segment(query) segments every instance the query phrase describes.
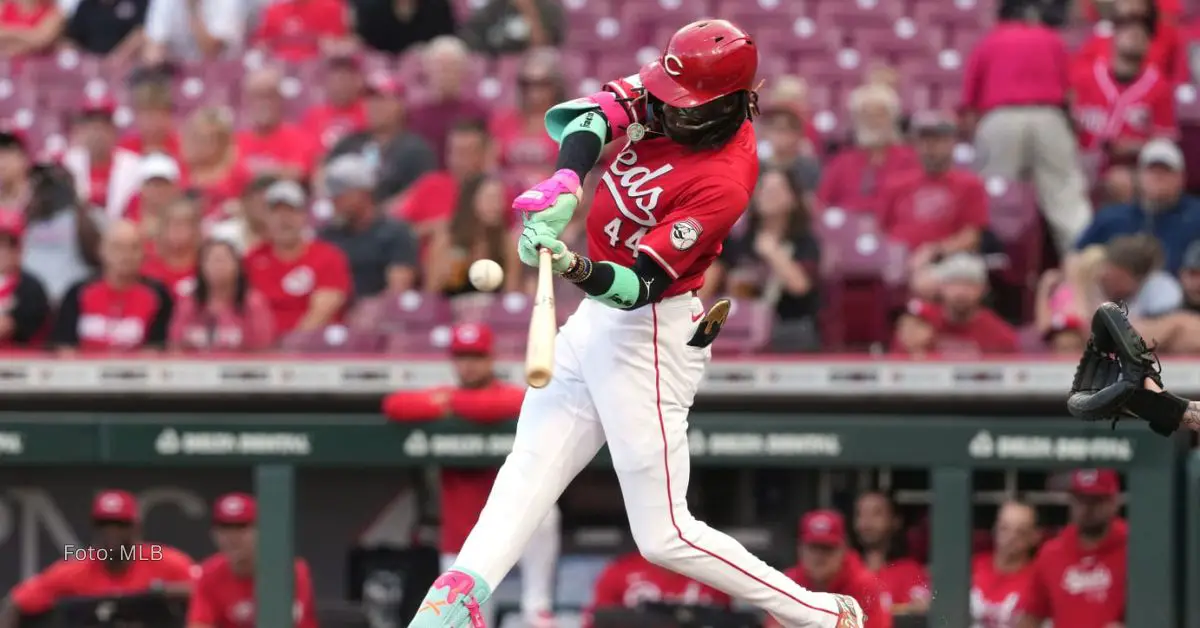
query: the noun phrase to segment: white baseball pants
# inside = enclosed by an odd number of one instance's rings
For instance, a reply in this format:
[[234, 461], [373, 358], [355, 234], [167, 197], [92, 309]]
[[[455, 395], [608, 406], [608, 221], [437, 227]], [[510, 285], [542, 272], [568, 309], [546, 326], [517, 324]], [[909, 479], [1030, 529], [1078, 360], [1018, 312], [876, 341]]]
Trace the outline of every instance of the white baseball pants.
[[687, 509], [686, 498], [690, 472], [686, 419], [711, 351], [686, 345], [704, 312], [700, 300], [687, 294], [632, 311], [617, 310], [586, 299], [559, 332], [556, 343], [554, 379], [544, 390], [529, 389], [519, 418], [513, 450], [502, 466], [485, 508], [460, 553], [456, 564], [482, 576], [493, 589], [507, 574], [543, 518], [565, 488], [607, 442], [621, 488], [634, 540], [642, 554], [650, 561], [714, 587], [769, 612], [789, 628], [835, 628], [839, 616], [833, 595], [807, 591], [751, 554], [736, 541], [696, 520]]

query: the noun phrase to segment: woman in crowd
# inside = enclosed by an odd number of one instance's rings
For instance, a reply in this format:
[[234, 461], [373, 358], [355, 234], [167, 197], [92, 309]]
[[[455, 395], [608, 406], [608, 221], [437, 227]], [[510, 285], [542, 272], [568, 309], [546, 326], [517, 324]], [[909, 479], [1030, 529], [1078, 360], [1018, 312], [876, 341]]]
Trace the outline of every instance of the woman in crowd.
[[177, 300], [169, 334], [171, 345], [174, 349], [185, 351], [260, 351], [272, 347], [275, 339], [273, 316], [263, 296], [250, 288], [238, 251], [228, 241], [210, 240], [200, 248], [196, 270], [195, 287], [191, 294]]
[[205, 107], [194, 112], [186, 121], [182, 144], [183, 164], [189, 186], [201, 193], [203, 200], [203, 214], [205, 218], [221, 219], [236, 214], [236, 204], [245, 186], [251, 181], [252, 174], [239, 154], [234, 138], [231, 115], [226, 109], [218, 107]]
[[479, 176], [464, 183], [456, 208], [447, 226], [436, 231], [429, 249], [428, 288], [432, 292], [453, 296], [475, 291], [467, 279], [467, 270], [472, 261], [479, 259], [494, 259], [505, 268], [504, 291], [519, 290], [523, 275], [515, 246], [510, 245], [512, 241], [508, 190], [501, 180], [493, 177]]
[[163, 284], [176, 300], [190, 295], [195, 287], [196, 263], [202, 236], [201, 231], [200, 209], [196, 200], [185, 198], [176, 201], [167, 207], [161, 218], [154, 241], [143, 263], [142, 274]]
[[773, 304], [777, 317], [770, 346], [773, 350], [789, 352], [819, 349], [817, 316], [820, 305], [817, 283], [820, 255], [819, 245], [811, 230], [810, 194], [803, 188], [795, 172], [770, 167], [761, 174], [751, 210], [740, 230], [736, 227], [718, 261], [710, 270], [709, 282], [716, 288], [725, 278], [728, 292], [734, 296], [759, 297]]
[[525, 56], [517, 78], [518, 90], [518, 108], [497, 113], [491, 120], [490, 131], [497, 143], [501, 167], [512, 173], [514, 185], [523, 189], [539, 182], [553, 173], [558, 149], [557, 143], [545, 133], [544, 113], [555, 104], [567, 100], [565, 83], [561, 74], [559, 53], [552, 49], [539, 49], [530, 52]]

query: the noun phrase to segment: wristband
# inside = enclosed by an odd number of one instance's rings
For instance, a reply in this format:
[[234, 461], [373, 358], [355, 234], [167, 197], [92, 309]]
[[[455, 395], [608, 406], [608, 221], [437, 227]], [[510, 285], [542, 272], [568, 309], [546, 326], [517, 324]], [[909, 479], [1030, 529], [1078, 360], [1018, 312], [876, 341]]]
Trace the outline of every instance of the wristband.
[[592, 275], [593, 267], [593, 262], [586, 256], [579, 254], [575, 254], [574, 260], [568, 269], [559, 275], [568, 281], [577, 284], [585, 281]]

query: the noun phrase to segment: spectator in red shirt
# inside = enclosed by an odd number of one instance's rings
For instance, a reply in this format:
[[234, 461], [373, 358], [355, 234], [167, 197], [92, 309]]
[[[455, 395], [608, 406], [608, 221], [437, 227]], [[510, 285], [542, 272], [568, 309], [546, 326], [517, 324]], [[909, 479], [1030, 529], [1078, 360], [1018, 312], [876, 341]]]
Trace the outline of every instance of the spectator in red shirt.
[[133, 223], [122, 220], [111, 224], [104, 233], [101, 248], [102, 270], [99, 278], [80, 282], [71, 288], [63, 298], [50, 340], [62, 353], [69, 354], [76, 349], [84, 351], [128, 351], [138, 349], [159, 349], [164, 347], [173, 303], [169, 292], [159, 283], [142, 277], [140, 273], [145, 247], [139, 228]]
[[17, 210], [0, 210], [0, 347], [25, 347], [34, 344], [47, 328], [51, 311], [45, 288], [37, 278], [22, 269], [22, 254], [21, 243], [24, 232], [23, 218]]
[[[504, 382], [497, 377], [493, 356], [494, 332], [484, 324], [464, 323], [453, 327], [449, 346], [458, 385], [415, 391], [400, 391], [387, 396], [383, 401], [383, 411], [391, 420], [405, 424], [433, 421], [452, 417], [479, 424], [492, 424], [516, 420], [524, 397], [524, 388]], [[441, 472], [442, 520], [440, 545], [443, 572], [451, 567], [486, 503], [497, 473], [496, 469], [473, 469], [443, 468]], [[554, 572], [559, 550], [559, 511], [555, 506], [536, 530], [521, 559], [520, 567], [523, 585], [522, 612], [527, 619], [541, 621], [550, 613]]]
[[930, 596], [928, 576], [923, 566], [908, 555], [902, 519], [891, 496], [877, 491], [861, 493], [855, 504], [854, 519], [855, 535], [866, 570], [875, 574], [883, 591], [883, 604], [893, 615], [920, 614], [928, 611]]
[[169, 332], [171, 348], [189, 351], [213, 350], [220, 351], [261, 351], [274, 346], [274, 318], [266, 299], [257, 291], [250, 287], [238, 252], [231, 243], [219, 240], [210, 240], [201, 247], [198, 257], [195, 289], [188, 295], [177, 300]]
[[972, 565], [971, 614], [973, 625], [988, 628], [1018, 628], [1018, 610], [1022, 596], [1026, 594], [1033, 576], [1033, 559], [1039, 539], [1036, 511], [1031, 505], [1011, 500], [1000, 507], [993, 532], [994, 552], [974, 556]]
[[432, 39], [421, 52], [421, 61], [431, 82], [430, 86], [432, 91], [428, 98], [410, 109], [409, 120], [411, 128], [425, 139], [439, 157], [439, 162], [449, 168], [447, 139], [452, 129], [462, 121], [484, 122], [489, 118], [487, 109], [475, 100], [471, 92], [477, 83], [469, 76], [471, 57], [464, 43], [455, 36], [445, 35]]
[[194, 200], [183, 198], [171, 203], [161, 215], [161, 222], [142, 265], [142, 275], [163, 284], [171, 294], [174, 301], [190, 295], [196, 286], [197, 259], [202, 237], [199, 208]]
[[545, 131], [544, 115], [551, 107], [567, 100], [565, 82], [561, 74], [559, 53], [553, 49], [537, 49], [526, 53], [518, 75], [517, 108], [499, 112], [490, 119], [490, 132], [496, 140], [500, 166], [513, 177], [509, 183], [523, 189], [535, 185], [553, 174], [559, 146]]
[[1078, 236], [1088, 224], [1092, 211], [1073, 128], [1065, 109], [1070, 88], [1070, 66], [1066, 46], [1058, 32], [1041, 23], [1036, 10], [1024, 3], [1006, 2], [1000, 4], [1000, 21], [983, 39], [971, 53], [964, 72], [961, 109], [967, 116], [969, 128], [978, 120], [975, 130], [976, 151], [984, 177], [1000, 177], [1013, 182], [1031, 172], [1041, 208], [1060, 252], [1070, 251]]
[[129, 203], [140, 185], [140, 154], [117, 147], [118, 135], [114, 119], [116, 103], [108, 94], [86, 97], [71, 130], [72, 144], [62, 157], [62, 164], [74, 177], [76, 191], [82, 199], [94, 206], [103, 209], [108, 216], [114, 218], [123, 216]]
[[1014, 353], [1017, 349], [1017, 335], [1015, 329], [982, 303], [988, 289], [986, 264], [979, 256], [961, 253], [945, 259], [934, 268], [933, 275], [938, 284], [937, 291], [939, 299], [942, 304], [943, 320], [938, 333], [938, 347], [940, 352], [947, 354], [973, 355], [1003, 353]]
[[1182, 10], [1177, 0], [1116, 0], [1105, 4], [1111, 6], [1105, 19], [1096, 23], [1091, 35], [1074, 54], [1073, 62], [1077, 67], [1086, 68], [1097, 60], [1109, 57], [1117, 46], [1115, 33], [1119, 28], [1122, 17], [1137, 14], [1150, 25], [1150, 40], [1145, 62], [1156, 69], [1172, 83], [1189, 80], [1185, 47], [1178, 23]]
[[979, 251], [982, 233], [989, 223], [987, 194], [981, 179], [972, 172], [954, 166], [953, 152], [956, 144], [957, 126], [949, 116], [934, 112], [922, 112], [913, 117], [912, 123], [917, 139], [917, 150], [921, 163], [921, 169], [897, 178], [884, 191], [880, 206], [880, 226], [890, 239], [907, 246], [909, 269], [914, 275], [926, 272], [931, 264], [941, 258], [959, 253], [975, 253]]
[[1154, 25], [1150, 17], [1119, 8], [1113, 22], [1115, 29], [1111, 54], [1099, 57], [1075, 70], [1073, 84], [1073, 111], [1079, 134], [1081, 149], [1102, 154], [1107, 199], [1112, 202], [1129, 203], [1134, 197], [1133, 168], [1145, 143], [1155, 137], [1173, 138], [1177, 136], [1173, 82], [1159, 68], [1145, 62]]
[[307, 233], [309, 224], [308, 201], [304, 190], [295, 182], [285, 180], [275, 183], [266, 193], [268, 209], [266, 240], [246, 255], [247, 274], [250, 285], [265, 297], [273, 313], [276, 330], [280, 333], [316, 331], [340, 320], [344, 306], [349, 302], [352, 291], [352, 281], [346, 256], [334, 245], [310, 238]]
[[729, 609], [733, 603], [730, 596], [699, 582], [649, 562], [637, 550], [618, 556], [608, 563], [596, 579], [591, 605], [585, 610], [582, 624], [584, 628], [592, 628], [595, 612], [611, 609], [635, 609], [646, 603], [667, 603], [688, 606], [710, 606]]
[[311, 173], [320, 149], [317, 141], [305, 129], [285, 121], [282, 88], [283, 74], [276, 68], [265, 68], [251, 73], [244, 78], [241, 105], [247, 116], [248, 128], [237, 135], [237, 142], [240, 154], [253, 174], [272, 174], [279, 177], [300, 181], [308, 178]]
[[344, 136], [364, 130], [367, 121], [361, 60], [357, 56], [345, 54], [328, 59], [325, 80], [325, 102], [314, 105], [304, 114], [303, 128], [313, 134], [321, 149], [329, 149], [336, 145]]
[[124, 218], [136, 222], [142, 226], [145, 233], [152, 238], [157, 234], [166, 209], [182, 197], [181, 180], [182, 175], [178, 163], [171, 157], [163, 153], [153, 153], [142, 156], [139, 167], [140, 191], [132, 198], [126, 208]]
[[[203, 562], [188, 607], [187, 628], [256, 628], [255, 583], [254, 579], [257, 537], [257, 509], [254, 497], [244, 493], [231, 493], [219, 497], [213, 506], [213, 536], [219, 552]], [[310, 568], [304, 559], [296, 558], [294, 565], [294, 619], [296, 628], [317, 628], [315, 599]]]
[[1128, 530], [1125, 522], [1118, 517], [1120, 485], [1116, 472], [1109, 469], [1082, 469], [1071, 473], [1070, 523], [1058, 536], [1042, 545], [1034, 562], [1032, 579], [1020, 602], [1021, 628], [1037, 628], [1047, 619], [1057, 626], [1069, 626], [1073, 628], [1111, 628], [1125, 624]]
[[[877, 579], [864, 565], [858, 555], [848, 548], [845, 523], [841, 514], [832, 510], [815, 510], [805, 514], [800, 522], [799, 539], [799, 564], [785, 571], [785, 575], [808, 590], [852, 596], [859, 603], [867, 619], [864, 628], [890, 628], [893, 624], [893, 613], [886, 604], [886, 593]], [[768, 628], [779, 628], [780, 624], [770, 617], [764, 624]]]
[[451, 218], [458, 203], [460, 190], [465, 182], [484, 175], [491, 169], [494, 154], [492, 141], [485, 125], [476, 121], [464, 121], [455, 126], [446, 141], [446, 169], [427, 173], [418, 178], [395, 210], [397, 216], [411, 224], [419, 237], [427, 238], [441, 225]]
[[898, 354], [905, 354], [919, 358], [924, 358], [937, 351], [938, 330], [942, 325], [943, 318], [940, 306], [931, 302], [914, 298], [909, 301], [904, 308], [897, 313], [891, 351]]
[[917, 156], [911, 147], [903, 144], [899, 129], [900, 101], [894, 90], [882, 84], [867, 84], [852, 91], [849, 98], [849, 111], [854, 131], [855, 146], [842, 150], [831, 159], [822, 174], [817, 197], [826, 208], [835, 207], [854, 212], [877, 213], [882, 190], [894, 178], [919, 167]]
[[30, 160], [28, 155], [25, 136], [8, 122], [0, 122], [0, 207], [22, 207], [28, 202], [31, 191], [29, 174], [30, 168]]
[[132, 129], [123, 136], [118, 145], [122, 148], [144, 155], [152, 153], [164, 153], [177, 160], [181, 158], [180, 137], [176, 129], [172, 91], [169, 80], [155, 76], [151, 76], [138, 81], [131, 90], [132, 108], [133, 115]]
[[63, 548], [64, 555], [40, 573], [16, 586], [0, 608], [0, 628], [17, 628], [19, 615], [37, 615], [51, 610], [58, 601], [73, 598], [143, 594], [155, 589], [170, 595], [188, 595], [199, 570], [189, 557], [173, 547], [142, 541], [139, 523], [139, 505], [132, 494], [122, 490], [104, 490], [97, 495], [92, 506], [93, 537], [88, 545]]
[[0, 4], [0, 56], [11, 58], [32, 55], [47, 51], [58, 42], [66, 26], [67, 17], [59, 8], [60, 3], [55, 0], [6, 0]]
[[235, 214], [210, 226], [208, 233], [209, 237], [229, 242], [239, 251], [243, 252], [253, 249], [265, 239], [266, 227], [266, 219], [268, 210], [264, 193], [279, 180], [270, 176], [261, 176], [254, 179], [244, 187], [239, 202], [234, 205], [237, 210]]
[[197, 191], [203, 198], [205, 216], [234, 216], [238, 213], [236, 204], [244, 189], [253, 178], [247, 162], [234, 140], [230, 110], [218, 107], [204, 107], [193, 113], [186, 122], [181, 146], [183, 158], [183, 168], [190, 188]]
[[260, 16], [258, 26], [251, 38], [251, 45], [262, 49], [273, 57], [290, 62], [302, 62], [312, 60], [320, 54], [342, 51], [352, 43], [348, 17], [349, 9], [345, 0], [272, 0]]

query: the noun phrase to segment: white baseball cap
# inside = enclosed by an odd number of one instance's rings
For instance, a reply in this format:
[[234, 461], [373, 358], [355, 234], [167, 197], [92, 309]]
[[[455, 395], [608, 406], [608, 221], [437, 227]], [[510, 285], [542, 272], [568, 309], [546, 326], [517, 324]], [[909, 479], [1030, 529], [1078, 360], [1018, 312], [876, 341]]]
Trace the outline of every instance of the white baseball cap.
[[289, 180], [281, 180], [268, 187], [265, 193], [265, 200], [269, 205], [282, 204], [297, 208], [305, 208], [307, 204], [307, 195], [302, 187], [296, 182]]
[[139, 171], [140, 179], [143, 183], [155, 179], [163, 179], [173, 182], [178, 182], [181, 177], [180, 167], [174, 158], [163, 153], [152, 153], [142, 157], [139, 164]]
[[1171, 139], [1157, 138], [1146, 143], [1139, 154], [1138, 165], [1143, 168], [1152, 165], [1162, 165], [1176, 171], [1182, 171], [1185, 166], [1184, 157], [1179, 147]]

